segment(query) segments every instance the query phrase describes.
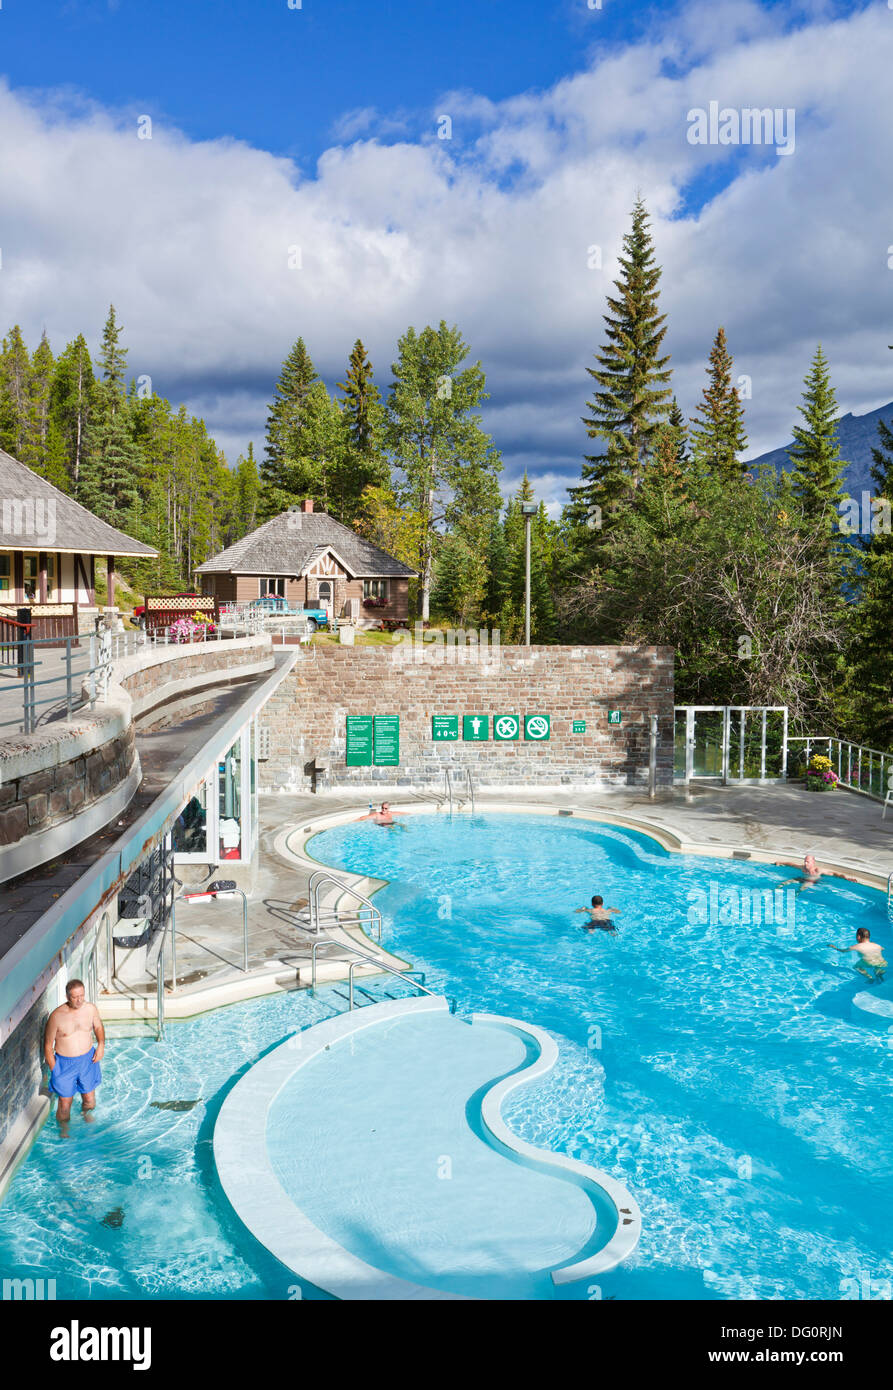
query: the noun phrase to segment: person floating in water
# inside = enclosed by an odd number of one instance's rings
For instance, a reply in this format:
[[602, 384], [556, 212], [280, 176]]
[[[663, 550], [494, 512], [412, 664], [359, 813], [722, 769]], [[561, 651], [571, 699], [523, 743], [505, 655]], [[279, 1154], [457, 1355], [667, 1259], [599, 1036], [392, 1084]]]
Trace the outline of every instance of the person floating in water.
[[403, 812], [393, 812], [390, 808], [389, 803], [383, 802], [379, 811], [375, 811], [370, 804], [370, 811], [365, 815], [357, 819], [360, 820], [372, 820], [374, 824], [385, 826], [398, 826], [394, 818], [397, 815], [401, 816], [407, 814]]
[[880, 945], [871, 941], [869, 928], [859, 927], [856, 934], [857, 940], [854, 945], [841, 947], [829, 942], [828, 946], [841, 952], [857, 952], [861, 958], [861, 963], [854, 964], [854, 970], [874, 983], [883, 981], [887, 964]]
[[[818, 867], [814, 856], [810, 853], [805, 855], [803, 863], [803, 874], [799, 877], [793, 877], [783, 881], [778, 887], [783, 887], [787, 885], [796, 883], [799, 885], [796, 891], [800, 892], [815, 885], [822, 876], [822, 872]], [[775, 861], [782, 867], [784, 861]]]
[[619, 915], [619, 910], [613, 907], [605, 907], [603, 897], [596, 894], [591, 901], [592, 905], [588, 908], [582, 907], [575, 910], [577, 912], [585, 912], [589, 914], [589, 922], [583, 925], [583, 929], [589, 931], [599, 929], [611, 932], [616, 932], [616, 925], [611, 919], [614, 914]]
[[[74, 978], [66, 986], [66, 1002], [51, 1013], [47, 1023], [44, 1038], [44, 1058], [51, 1071], [48, 1089], [58, 1097], [57, 1119], [61, 1122], [69, 1120], [74, 1094], [82, 1094], [82, 1111], [91, 1111], [96, 1105], [96, 1089], [102, 1079], [100, 1063], [104, 1054], [104, 1028], [96, 1006], [86, 1001], [84, 983]], [[91, 1045], [94, 1033], [97, 1041], [95, 1048]]]

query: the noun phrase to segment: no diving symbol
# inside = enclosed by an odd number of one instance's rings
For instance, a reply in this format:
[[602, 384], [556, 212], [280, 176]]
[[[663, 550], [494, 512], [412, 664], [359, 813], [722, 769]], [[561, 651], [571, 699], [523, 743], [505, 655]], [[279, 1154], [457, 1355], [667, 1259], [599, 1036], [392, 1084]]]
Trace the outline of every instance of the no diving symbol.
[[549, 730], [549, 720], [542, 716], [534, 716], [527, 719], [526, 724], [526, 733], [529, 738], [534, 739], [542, 739], [548, 736]]
[[513, 738], [517, 736], [519, 726], [516, 718], [512, 716], [505, 716], [497, 719], [495, 725], [495, 731], [498, 737], [505, 739]]

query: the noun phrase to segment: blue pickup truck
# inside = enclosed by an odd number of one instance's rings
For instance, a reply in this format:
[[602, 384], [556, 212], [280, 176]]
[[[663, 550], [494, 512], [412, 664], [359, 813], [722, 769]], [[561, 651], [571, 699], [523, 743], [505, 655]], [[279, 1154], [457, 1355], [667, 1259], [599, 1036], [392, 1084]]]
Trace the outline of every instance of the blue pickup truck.
[[307, 621], [308, 628], [312, 633], [320, 627], [325, 627], [329, 621], [327, 612], [325, 608], [313, 608], [307, 607], [300, 609], [291, 607], [286, 599], [280, 596], [269, 594], [252, 602], [251, 606], [271, 613], [295, 616], [303, 616]]

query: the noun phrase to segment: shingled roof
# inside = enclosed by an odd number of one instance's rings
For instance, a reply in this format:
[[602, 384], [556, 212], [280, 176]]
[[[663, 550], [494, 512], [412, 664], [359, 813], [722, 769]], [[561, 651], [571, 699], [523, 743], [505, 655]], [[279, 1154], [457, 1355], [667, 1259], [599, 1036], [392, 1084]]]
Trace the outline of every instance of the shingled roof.
[[101, 555], [155, 557], [158, 552], [103, 521], [39, 475], [4, 451], [0, 449], [0, 549], [50, 551]]
[[313, 559], [329, 550], [341, 562], [352, 578], [414, 577], [416, 572], [325, 512], [303, 512], [298, 509], [291, 509], [275, 517], [197, 568], [197, 574], [223, 573], [247, 575], [301, 577]]

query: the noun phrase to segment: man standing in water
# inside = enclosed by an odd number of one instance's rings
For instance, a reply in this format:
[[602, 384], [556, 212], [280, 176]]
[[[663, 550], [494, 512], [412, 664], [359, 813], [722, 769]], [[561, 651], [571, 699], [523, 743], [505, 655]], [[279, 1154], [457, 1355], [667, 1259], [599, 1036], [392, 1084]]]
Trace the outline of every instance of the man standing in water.
[[882, 982], [887, 965], [880, 945], [871, 941], [869, 928], [862, 927], [857, 930], [857, 940], [854, 945], [842, 947], [830, 942], [826, 944], [841, 952], [856, 952], [861, 958], [861, 964], [857, 963], [853, 968], [872, 982]]
[[[61, 1123], [69, 1119], [75, 1094], [82, 1094], [82, 1111], [92, 1110], [96, 1104], [95, 1090], [102, 1080], [100, 1063], [104, 1054], [104, 1028], [96, 1006], [86, 1001], [84, 983], [74, 978], [66, 986], [66, 1002], [51, 1013], [46, 1026], [44, 1041], [44, 1058], [51, 1071], [49, 1088], [58, 1098], [57, 1118]], [[93, 1047], [94, 1033], [98, 1044]]]

